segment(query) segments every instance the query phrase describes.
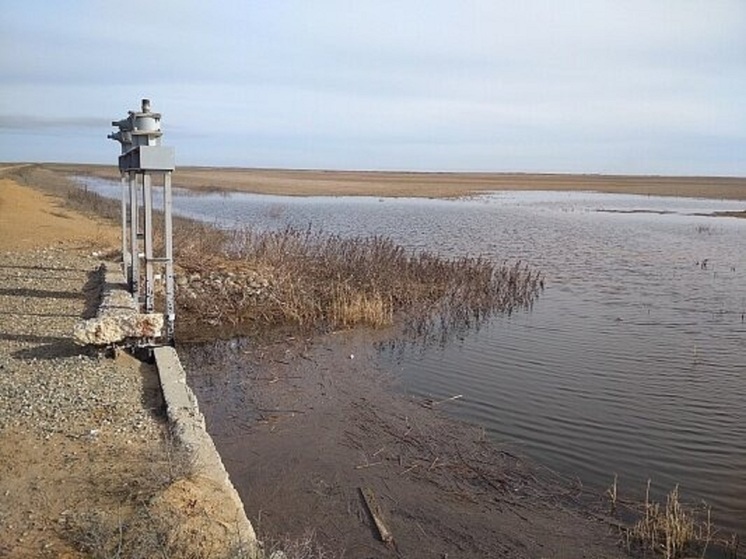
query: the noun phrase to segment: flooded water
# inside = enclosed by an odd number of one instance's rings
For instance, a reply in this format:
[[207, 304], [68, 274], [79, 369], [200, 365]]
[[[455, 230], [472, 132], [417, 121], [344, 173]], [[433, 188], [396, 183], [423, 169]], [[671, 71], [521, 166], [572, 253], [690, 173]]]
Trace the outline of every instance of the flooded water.
[[[438, 347], [407, 345], [381, 350], [380, 360], [398, 373], [407, 392], [437, 400], [460, 394], [463, 398], [443, 406], [452, 414], [482, 425], [498, 441], [508, 441], [541, 463], [602, 492], [618, 473], [621, 496], [640, 496], [649, 477], [658, 496], [680, 484], [684, 499], [709, 503], [719, 524], [746, 535], [746, 288], [746, 219], [702, 217], [694, 214], [745, 209], [741, 202], [570, 192], [500, 192], [458, 201], [361, 198], [296, 198], [239, 194], [177, 195], [175, 211], [229, 227], [249, 225], [265, 228], [309, 225], [345, 235], [383, 234], [412, 249], [428, 249], [447, 256], [470, 254], [499, 260], [522, 260], [544, 271], [547, 287], [532, 309], [494, 318], [485, 327]], [[119, 185], [90, 181], [88, 187], [118, 198]]]

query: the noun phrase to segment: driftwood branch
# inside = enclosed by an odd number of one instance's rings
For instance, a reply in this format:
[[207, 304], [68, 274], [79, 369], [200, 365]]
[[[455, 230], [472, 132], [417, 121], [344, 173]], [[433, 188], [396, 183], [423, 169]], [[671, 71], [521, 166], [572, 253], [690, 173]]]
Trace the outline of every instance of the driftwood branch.
[[360, 491], [362, 495], [370, 514], [373, 519], [381, 540], [385, 543], [389, 544], [393, 543], [393, 536], [385, 524], [382, 510], [374, 493], [371, 488], [365, 488], [361, 487]]

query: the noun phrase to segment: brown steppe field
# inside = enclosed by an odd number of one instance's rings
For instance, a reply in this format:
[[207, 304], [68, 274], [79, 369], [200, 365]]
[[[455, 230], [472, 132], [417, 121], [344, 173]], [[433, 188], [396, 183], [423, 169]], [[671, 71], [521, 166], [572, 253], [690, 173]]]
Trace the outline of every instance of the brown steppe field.
[[[589, 191], [648, 195], [712, 198], [740, 200], [746, 198], [746, 177], [684, 177], [578, 174], [480, 173], [344, 171], [254, 169], [214, 167], [177, 167], [173, 180], [175, 186], [204, 191], [226, 190], [265, 194], [300, 196], [323, 195], [339, 196], [420, 197], [438, 198], [467, 196], [490, 191], [515, 190]], [[74, 164], [43, 164], [48, 168], [68, 174], [90, 175], [110, 179], [118, 179], [119, 173], [115, 166]]]

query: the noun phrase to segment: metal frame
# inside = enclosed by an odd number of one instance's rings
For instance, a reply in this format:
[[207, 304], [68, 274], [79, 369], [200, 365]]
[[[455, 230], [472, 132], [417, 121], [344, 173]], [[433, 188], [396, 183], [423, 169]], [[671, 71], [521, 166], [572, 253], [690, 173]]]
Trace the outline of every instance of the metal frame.
[[[122, 189], [122, 263], [129, 290], [143, 312], [148, 313], [156, 312], [155, 285], [157, 280], [163, 280], [165, 289], [164, 328], [161, 340], [170, 345], [174, 340], [175, 312], [175, 296], [173, 270], [172, 186], [171, 175], [174, 167], [174, 149], [161, 146], [160, 114], [150, 112], [150, 100], [142, 99], [142, 112], [130, 112], [126, 119], [111, 122], [113, 126], [119, 127], [119, 132], [110, 134], [108, 138], [118, 140], [122, 146], [122, 153], [119, 158]], [[153, 176], [161, 176], [163, 184], [164, 244], [164, 255], [156, 255], [154, 251], [153, 222]], [[143, 345], [158, 345], [158, 340], [144, 340]], [[140, 294], [142, 279], [144, 294]]]

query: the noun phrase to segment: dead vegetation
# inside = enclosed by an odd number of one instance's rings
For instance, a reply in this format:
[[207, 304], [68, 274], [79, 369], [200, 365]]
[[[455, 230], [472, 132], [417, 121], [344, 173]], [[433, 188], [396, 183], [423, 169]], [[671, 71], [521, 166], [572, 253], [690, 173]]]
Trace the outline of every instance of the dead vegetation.
[[153, 558], [174, 559], [334, 559], [335, 555], [319, 544], [313, 530], [307, 530], [303, 535], [293, 538], [286, 537], [264, 541], [261, 548], [251, 548], [236, 542], [236, 538], [231, 538], [231, 525], [226, 522], [222, 535], [209, 532], [204, 529], [210, 526], [206, 510], [201, 510], [199, 504], [188, 502], [190, 509], [166, 512], [153, 505], [141, 505], [126, 513], [120, 512], [114, 516], [100, 511], [93, 511], [69, 516], [65, 522], [64, 528], [67, 538], [74, 544], [76, 549], [92, 559], [149, 559]]
[[299, 536], [294, 538], [286, 537], [263, 541], [264, 550], [262, 559], [333, 559], [338, 556], [323, 547], [319, 542], [315, 531], [311, 529], [307, 529]]
[[[195, 315], [218, 318], [225, 325], [333, 330], [361, 325], [379, 327], [391, 325], [397, 315], [422, 329], [429, 323], [469, 323], [483, 320], [495, 312], [507, 312], [519, 306], [530, 304], [544, 285], [540, 274], [522, 263], [498, 265], [483, 259], [466, 257], [448, 260], [426, 253], [409, 252], [383, 237], [357, 238], [349, 239], [312, 230], [287, 229], [258, 233], [250, 230], [186, 234], [179, 250], [179, 262], [188, 274], [198, 274], [201, 279], [213, 269], [248, 268], [263, 277], [268, 284], [265, 296], [258, 298], [244, 298], [238, 292], [227, 298], [229, 291], [222, 286], [209, 296], [189, 297], [183, 305]], [[191, 224], [192, 229], [201, 228], [201, 224]]]
[[[418, 336], [470, 327], [483, 322], [495, 312], [507, 312], [532, 303], [543, 287], [542, 275], [524, 263], [500, 264], [481, 258], [466, 257], [447, 259], [425, 252], [409, 252], [384, 237], [346, 238], [310, 229], [303, 230], [288, 228], [276, 231], [225, 230], [192, 220], [176, 219], [174, 226], [175, 259], [181, 275], [190, 280], [178, 282], [177, 300], [179, 317], [176, 335], [182, 340], [235, 336], [282, 329], [327, 331], [360, 325], [376, 327], [390, 326], [398, 317]], [[15, 180], [61, 194], [73, 208], [119, 222], [120, 206], [118, 201], [106, 199], [82, 189], [59, 174], [38, 165], [13, 170]], [[154, 226], [157, 246], [162, 229], [156, 217]], [[245, 281], [235, 281], [238, 274]], [[247, 285], [258, 280], [260, 285]]]
[[59, 537], [73, 549], [92, 559], [333, 559], [334, 555], [320, 547], [312, 530], [299, 537], [269, 540], [251, 547], [241, 538], [237, 523], [230, 517], [224, 504], [224, 493], [219, 484], [195, 473], [192, 454], [169, 436], [162, 445], [125, 477], [115, 475], [99, 477], [96, 482], [105, 489], [108, 500], [70, 508], [60, 516], [57, 526]]
[[695, 557], [710, 557], [709, 552], [715, 552], [715, 556], [734, 559], [738, 559], [739, 543], [737, 535], [726, 536], [720, 533], [712, 521], [711, 508], [706, 503], [694, 504], [682, 502], [678, 484], [665, 496], [665, 503], [654, 500], [651, 496], [651, 480], [647, 482], [644, 501], [624, 500], [619, 497], [618, 479], [615, 475], [613, 484], [606, 492], [609, 502], [611, 515], [625, 520], [618, 524], [624, 546], [631, 555], [639, 557], [662, 557], [666, 559], [673, 559]]
[[102, 477], [100, 473], [96, 481], [108, 498], [103, 501], [73, 508], [64, 512], [60, 518], [58, 526], [61, 538], [78, 551], [93, 559], [165, 557], [174, 557], [169, 552], [169, 535], [178, 524], [175, 520], [169, 524], [166, 514], [157, 506], [173, 485], [191, 477], [193, 469], [189, 453], [169, 436], [165, 436], [162, 444], [152, 450], [147, 459], [136, 461], [136, 468], [124, 477], [113, 471]]

